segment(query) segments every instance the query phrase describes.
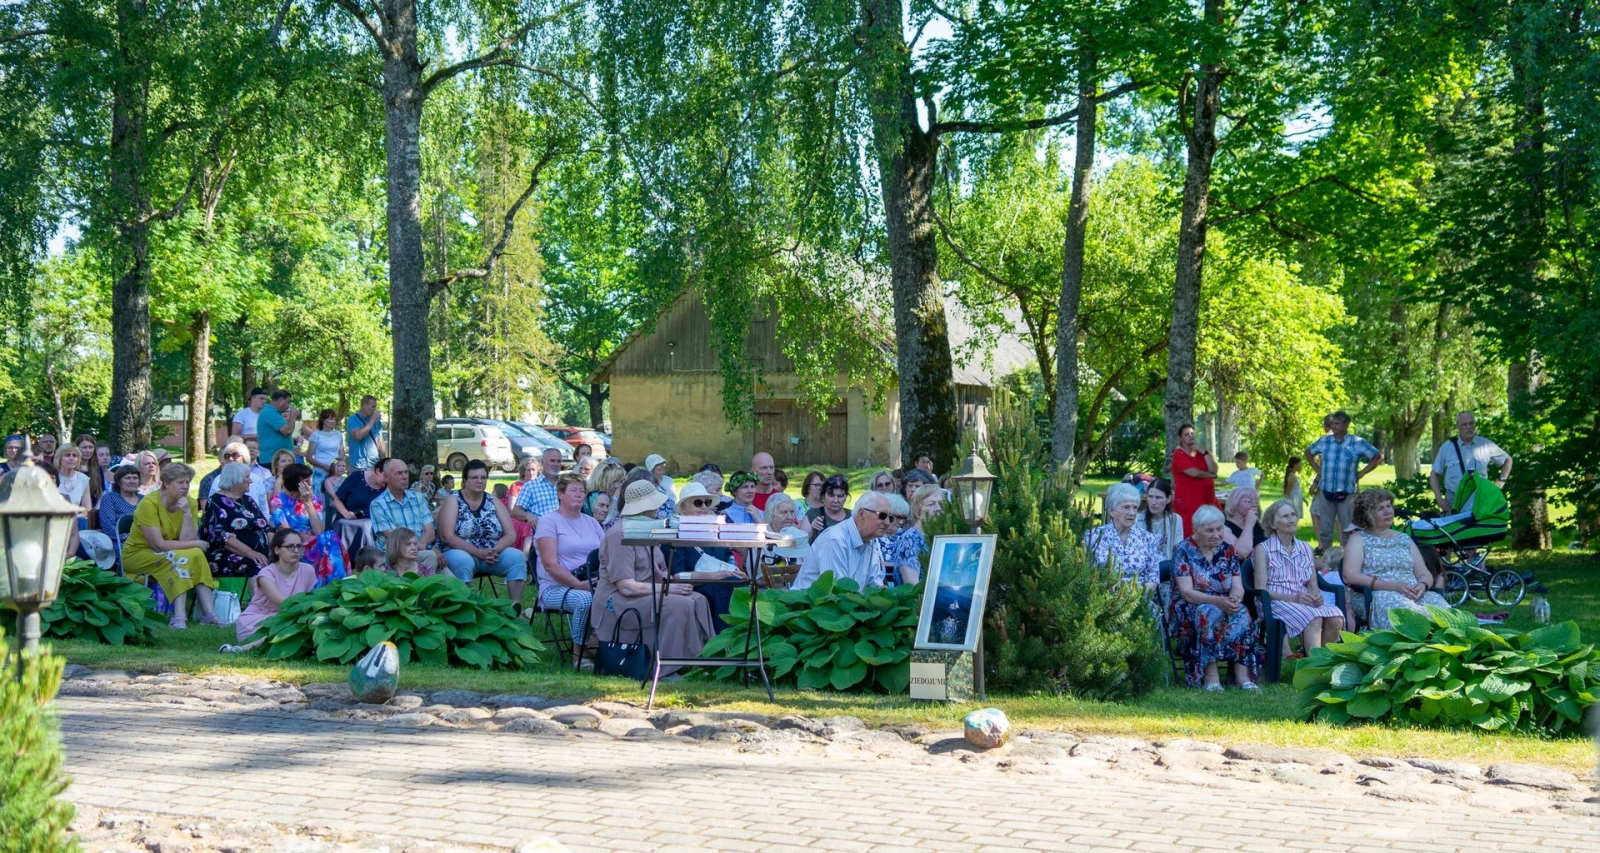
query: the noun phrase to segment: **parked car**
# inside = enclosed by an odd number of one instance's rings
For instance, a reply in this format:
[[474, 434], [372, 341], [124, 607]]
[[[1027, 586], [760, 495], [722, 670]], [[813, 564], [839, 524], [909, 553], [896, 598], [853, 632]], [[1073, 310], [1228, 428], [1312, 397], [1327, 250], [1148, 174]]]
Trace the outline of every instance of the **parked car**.
[[436, 438], [438, 466], [459, 473], [471, 459], [481, 460], [494, 469], [515, 470], [516, 460], [511, 443], [504, 432], [497, 426], [474, 419], [458, 418], [445, 418], [436, 421]]
[[547, 426], [543, 427], [546, 431], [574, 447], [588, 445], [597, 459], [604, 459], [608, 454], [608, 448], [600, 433], [590, 428], [566, 426]]
[[564, 469], [573, 465], [573, 448], [554, 436], [535, 426], [524, 422], [506, 421], [495, 421], [507, 434], [517, 448], [516, 452], [519, 459], [530, 455], [535, 458], [541, 457], [546, 449], [554, 448], [562, 452], [562, 462]]

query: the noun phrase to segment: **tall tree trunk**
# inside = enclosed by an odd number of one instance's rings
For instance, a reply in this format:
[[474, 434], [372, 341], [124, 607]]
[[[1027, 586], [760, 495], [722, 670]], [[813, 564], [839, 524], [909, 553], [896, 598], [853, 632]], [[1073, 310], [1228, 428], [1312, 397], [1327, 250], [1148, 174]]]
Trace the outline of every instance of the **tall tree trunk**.
[[[1552, 546], [1548, 510], [1544, 489], [1536, 484], [1529, 485], [1526, 477], [1513, 477], [1512, 482], [1512, 521], [1511, 538], [1513, 547], [1519, 549], [1549, 550]], [[1537, 368], [1537, 354], [1533, 354], [1529, 359], [1513, 361], [1508, 367], [1507, 384], [1508, 407], [1515, 414], [1518, 408], [1527, 404], [1526, 397], [1536, 391], [1541, 383], [1541, 377]]]
[[[1078, 335], [1092, 171], [1095, 151], [1098, 85], [1097, 55], [1092, 48], [1080, 49], [1078, 108], [1073, 176], [1063, 247], [1063, 261], [1057, 320], [1056, 362], [1052, 435], [1052, 457], [1057, 466], [1069, 466], [1075, 474], [1083, 469], [1073, 465], [1073, 455], [1077, 445], [1079, 396]], [[1075, 489], [1080, 479], [1074, 475], [1071, 486]]]
[[[54, 362], [47, 347], [43, 359], [43, 365], [47, 386], [50, 392], [55, 415], [56, 431], [60, 446], [65, 446], [72, 440], [69, 426], [67, 422], [61, 396], [54, 369]], [[44, 460], [54, 464], [54, 459]]]
[[109, 220], [117, 238], [113, 261], [117, 273], [112, 288], [113, 377], [108, 419], [110, 447], [115, 455], [150, 447], [152, 406], [148, 244], [151, 203], [144, 181], [147, 165], [147, 128], [150, 70], [146, 41], [147, 0], [119, 0], [116, 4], [118, 66], [113, 75], [112, 122], [109, 156]]
[[[894, 307], [901, 428], [900, 457], [908, 461], [921, 451], [934, 456], [936, 470], [954, 470], [958, 436], [952, 362], [938, 270], [936, 228], [932, 208], [939, 138], [919, 125], [917, 101], [900, 0], [864, 0], [862, 8], [866, 60], [861, 66], [873, 113], [873, 134], [885, 210]], [[931, 111], [928, 117], [930, 127], [937, 119]]]
[[588, 393], [584, 395], [588, 401], [590, 426], [597, 430], [602, 429], [604, 422], [604, 403], [609, 394], [609, 390], [603, 389], [599, 383], [590, 383]]
[[[1192, 116], [1187, 128], [1187, 160], [1178, 245], [1171, 326], [1169, 332], [1168, 369], [1164, 408], [1167, 467], [1176, 444], [1181, 426], [1192, 419], [1200, 301], [1208, 221], [1209, 191], [1217, 145], [1216, 124], [1221, 108], [1220, 97], [1225, 70], [1214, 57], [1201, 62], [1198, 77], [1193, 81]], [[1226, 0], [1204, 0], [1204, 17], [1207, 28], [1219, 34], [1225, 27]]]
[[211, 420], [210, 393], [212, 362], [210, 340], [212, 329], [212, 317], [209, 311], [202, 310], [193, 317], [190, 330], [193, 342], [190, 359], [190, 382], [186, 437], [184, 453], [186, 461], [192, 463], [206, 456], [215, 439]]
[[1240, 445], [1240, 436], [1238, 420], [1238, 407], [1229, 401], [1223, 391], [1217, 390], [1217, 406], [1216, 429], [1217, 436], [1215, 452], [1219, 463], [1232, 460]]
[[420, 119], [425, 96], [417, 47], [418, 27], [415, 0], [384, 0], [383, 29], [389, 50], [383, 51], [383, 94], [386, 118], [386, 204], [393, 356], [393, 423], [389, 442], [394, 455], [418, 466], [435, 462], [434, 415], [435, 407], [429, 323], [429, 297], [424, 279], [423, 238], [420, 205]]
[[[239, 398], [242, 403], [248, 404], [250, 391], [258, 384], [253, 355], [248, 337], [249, 325], [249, 316], [242, 313], [236, 322], [236, 339], [240, 341], [239, 361], [240, 365], [240, 380], [241, 384]], [[228, 401], [231, 416], [231, 409], [235, 407], [232, 401]]]
[[1431, 419], [1428, 412], [1416, 412], [1412, 406], [1405, 406], [1391, 422], [1391, 434], [1392, 454], [1387, 454], [1393, 461], [1396, 481], [1420, 476], [1420, 445], [1425, 428], [1429, 427]]
[[[1522, 193], [1515, 200], [1515, 213], [1521, 233], [1524, 288], [1528, 294], [1538, 293], [1546, 240], [1546, 155], [1543, 135], [1547, 119], [1542, 90], [1537, 74], [1543, 58], [1539, 42], [1527, 33], [1537, 30], [1536, 17], [1545, 14], [1543, 4], [1518, 3], [1520, 31], [1515, 35], [1517, 59], [1513, 64], [1513, 81], [1522, 98], [1522, 112], [1512, 150], [1523, 177]], [[1511, 540], [1514, 548], [1547, 550], [1552, 546], [1544, 488], [1527, 482], [1527, 478], [1513, 479]], [[1541, 380], [1537, 352], [1530, 352], [1527, 358], [1514, 361], [1508, 366], [1507, 401], [1512, 414], [1532, 401], [1525, 399], [1538, 389]]]

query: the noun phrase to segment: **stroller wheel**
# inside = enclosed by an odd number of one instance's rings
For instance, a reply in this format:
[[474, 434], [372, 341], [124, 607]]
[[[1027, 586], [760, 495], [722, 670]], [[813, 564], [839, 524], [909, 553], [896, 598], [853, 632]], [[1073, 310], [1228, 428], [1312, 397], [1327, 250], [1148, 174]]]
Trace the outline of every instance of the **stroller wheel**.
[[1516, 572], [1508, 569], [1502, 569], [1493, 574], [1488, 583], [1488, 593], [1490, 598], [1495, 604], [1505, 607], [1515, 606], [1524, 598], [1526, 586], [1522, 576]]
[[1465, 577], [1460, 573], [1452, 570], [1445, 572], [1445, 582], [1442, 594], [1448, 604], [1453, 607], [1460, 607], [1466, 600], [1468, 592], [1468, 583]]

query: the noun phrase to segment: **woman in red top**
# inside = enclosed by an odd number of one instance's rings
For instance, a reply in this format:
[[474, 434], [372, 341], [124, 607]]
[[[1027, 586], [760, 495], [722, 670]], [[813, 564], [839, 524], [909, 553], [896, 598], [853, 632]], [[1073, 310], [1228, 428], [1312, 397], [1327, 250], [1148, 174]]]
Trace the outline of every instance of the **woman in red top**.
[[1179, 447], [1173, 451], [1171, 463], [1174, 493], [1173, 511], [1182, 519], [1184, 536], [1192, 535], [1192, 516], [1199, 507], [1207, 505], [1218, 506], [1214, 485], [1217, 477], [1217, 461], [1206, 449], [1196, 446], [1195, 427], [1185, 423], [1179, 430]]

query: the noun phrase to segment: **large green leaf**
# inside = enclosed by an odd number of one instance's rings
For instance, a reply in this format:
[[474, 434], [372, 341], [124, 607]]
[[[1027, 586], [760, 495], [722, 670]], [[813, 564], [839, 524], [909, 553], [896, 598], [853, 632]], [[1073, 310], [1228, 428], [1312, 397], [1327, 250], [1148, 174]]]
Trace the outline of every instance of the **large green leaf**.
[[1395, 607], [1388, 611], [1389, 618], [1395, 630], [1409, 639], [1420, 642], [1428, 638], [1435, 628], [1433, 621], [1429, 616], [1403, 608]]
[[1333, 667], [1329, 674], [1329, 681], [1335, 688], [1352, 688], [1360, 685], [1365, 674], [1363, 667], [1354, 663], [1346, 662]]
[[1580, 631], [1576, 622], [1569, 621], [1545, 626], [1528, 633], [1524, 642], [1524, 647], [1540, 647], [1549, 649], [1559, 655], [1566, 655], [1576, 651], [1583, 645]]

